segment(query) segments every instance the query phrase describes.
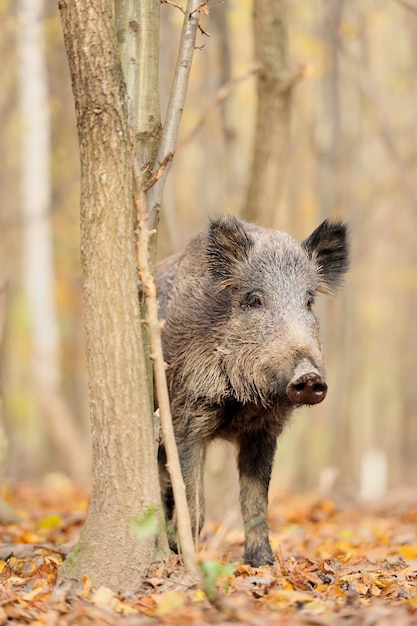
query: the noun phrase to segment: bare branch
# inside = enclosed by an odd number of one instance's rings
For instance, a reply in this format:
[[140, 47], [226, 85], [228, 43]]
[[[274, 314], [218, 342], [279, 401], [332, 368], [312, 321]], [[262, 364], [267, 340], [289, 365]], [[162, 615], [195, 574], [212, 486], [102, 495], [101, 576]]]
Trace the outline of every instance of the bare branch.
[[[201, 8], [202, 4], [200, 0], [188, 0], [186, 7], [175, 73], [165, 122], [162, 134], [157, 160], [157, 170], [169, 154], [174, 154], [176, 146], [180, 124], [186, 96], [192, 60], [195, 48], [195, 42]], [[169, 169], [169, 162], [161, 175], [147, 194], [147, 207], [149, 218], [149, 229], [154, 229], [157, 224], [160, 205], [165, 182]]]
[[[156, 294], [156, 287], [150, 261], [149, 247], [154, 229], [149, 228], [149, 220], [146, 209], [146, 194], [141, 182], [141, 173], [134, 149], [132, 148], [133, 169], [136, 185], [135, 203], [137, 215], [136, 243], [137, 263], [146, 305], [146, 311], [156, 390], [158, 400], [162, 437], [167, 457], [167, 468], [170, 474], [177, 514], [177, 526], [184, 563], [187, 570], [194, 577], [198, 577], [191, 525], [187, 502], [185, 485], [182, 476], [174, 432], [166, 377], [161, 335], [162, 324], [158, 317], [158, 304]], [[160, 168], [160, 177], [166, 170], [166, 166], [171, 159], [167, 159], [166, 165]]]

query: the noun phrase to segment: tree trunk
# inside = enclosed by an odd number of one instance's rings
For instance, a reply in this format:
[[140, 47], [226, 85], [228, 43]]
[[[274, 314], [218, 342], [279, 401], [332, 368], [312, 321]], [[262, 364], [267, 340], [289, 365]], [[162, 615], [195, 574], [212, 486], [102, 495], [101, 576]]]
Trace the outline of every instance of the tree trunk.
[[46, 431], [64, 463], [64, 467], [72, 476], [85, 478], [89, 471], [89, 462], [85, 442], [60, 392], [60, 365], [58, 320], [54, 299], [55, 281], [53, 261], [52, 234], [50, 215], [50, 129], [46, 64], [43, 51], [42, 18], [44, 0], [20, 0], [19, 10], [20, 24], [19, 35], [20, 61], [20, 104], [22, 124], [22, 198], [24, 225], [24, 276], [32, 347], [31, 376], [40, 416]]
[[[160, 118], [158, 81], [159, 51], [159, 0], [151, 0], [138, 3], [134, 0], [115, 0], [115, 14], [117, 38], [123, 74], [125, 82], [128, 112], [128, 122], [134, 134], [133, 142], [136, 150], [136, 158], [140, 168], [140, 177], [141, 181], [149, 178], [155, 163], [162, 128]], [[153, 395], [152, 366], [149, 354], [148, 325], [143, 325], [142, 332], [148, 383], [148, 394], [151, 408], [154, 404]], [[144, 303], [141, 302], [141, 317], [146, 318]]]
[[137, 156], [144, 180], [149, 178], [154, 168], [159, 146], [162, 129], [160, 113], [158, 76], [159, 64], [159, 22], [160, 0], [151, 0], [139, 2], [135, 0], [117, 0], [115, 5], [116, 9], [116, 27], [122, 66], [125, 79], [128, 103], [128, 114], [129, 122], [135, 133]]
[[[2, 397], [0, 397], [0, 484], [2, 484], [7, 451], [7, 438], [3, 423], [3, 404]], [[21, 518], [3, 498], [0, 493], [0, 524], [17, 523]], [[6, 304], [7, 284], [2, 280], [0, 280], [0, 349], [2, 348], [6, 311]]]
[[[136, 161], [140, 171], [138, 185], [148, 180], [154, 167], [159, 145], [162, 128], [160, 115], [158, 78], [159, 72], [159, 42], [160, 0], [147, 0], [139, 3], [134, 0], [116, 0], [115, 5], [115, 13], [117, 37], [123, 73], [126, 85], [126, 92], [128, 107], [128, 122], [134, 133], [133, 141], [136, 152]], [[153, 367], [150, 356], [149, 324], [142, 324], [142, 337], [147, 373], [148, 397], [152, 412], [154, 407], [153, 382]], [[164, 514], [161, 509], [160, 525], [157, 542], [157, 550], [163, 554], [169, 551]], [[142, 295], [141, 302], [141, 317], [146, 320], [146, 306]], [[156, 236], [153, 236], [153, 248], [151, 257], [153, 261], [156, 253]]]
[[[320, 82], [319, 100], [320, 122], [316, 132], [317, 154], [317, 196], [319, 201], [320, 219], [325, 219], [336, 213], [346, 210], [350, 203], [344, 181], [349, 167], [346, 157], [345, 140], [342, 127], [341, 70], [340, 51], [342, 47], [341, 27], [344, 9], [344, 0], [330, 0], [323, 9], [321, 27], [318, 35], [325, 45], [328, 67]], [[349, 427], [344, 421], [348, 417], [344, 414], [338, 419], [334, 419], [342, 406], [346, 406], [346, 399], [349, 356], [349, 343], [346, 339], [349, 331], [347, 306], [351, 299], [348, 295], [349, 284], [335, 299], [327, 299], [322, 302], [320, 314], [323, 344], [326, 348], [330, 381], [334, 388], [339, 390], [337, 394], [328, 394], [324, 410], [327, 420], [327, 427], [333, 443], [330, 461], [332, 466], [345, 468], [349, 465], [348, 447], [344, 445]], [[309, 439], [312, 433], [306, 433]]]
[[253, 162], [246, 202], [243, 212], [244, 218], [266, 226], [274, 226], [278, 224], [282, 229], [286, 229], [288, 220], [279, 204], [285, 180], [288, 154], [289, 108], [291, 83], [288, 66], [288, 51], [285, 0], [254, 0], [254, 26], [255, 60], [262, 65], [257, 78], [257, 115]]
[[62, 569], [62, 577], [79, 579], [86, 574], [95, 585], [105, 584], [115, 590], [128, 591], [138, 587], [149, 566], [155, 538], [135, 539], [130, 524], [131, 517], [142, 517], [151, 505], [160, 504], [154, 429], [147, 393], [145, 363], [141, 334], [133, 233], [134, 216], [132, 159], [124, 85], [113, 20], [113, 2], [109, 0], [60, 0], [60, 5], [77, 115], [81, 162], [81, 245], [88, 371], [93, 454], [93, 488], [86, 522], [79, 542]]

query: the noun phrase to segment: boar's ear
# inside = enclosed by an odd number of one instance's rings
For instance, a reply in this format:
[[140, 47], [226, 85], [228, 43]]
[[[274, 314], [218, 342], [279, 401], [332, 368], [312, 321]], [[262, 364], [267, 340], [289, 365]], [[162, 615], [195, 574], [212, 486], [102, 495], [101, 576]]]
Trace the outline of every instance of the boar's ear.
[[318, 266], [319, 272], [319, 283], [317, 290], [323, 293], [329, 294], [333, 294], [342, 281], [343, 275], [348, 270], [349, 258], [348, 229], [346, 224], [340, 221], [333, 222], [326, 220], [302, 243], [311, 259], [315, 261]]
[[246, 260], [250, 250], [253, 246], [254, 242], [245, 229], [244, 224], [239, 220], [232, 216], [223, 216], [215, 220], [211, 221], [208, 232], [207, 255], [210, 271], [217, 279], [228, 279], [232, 274], [233, 266], [237, 263]]

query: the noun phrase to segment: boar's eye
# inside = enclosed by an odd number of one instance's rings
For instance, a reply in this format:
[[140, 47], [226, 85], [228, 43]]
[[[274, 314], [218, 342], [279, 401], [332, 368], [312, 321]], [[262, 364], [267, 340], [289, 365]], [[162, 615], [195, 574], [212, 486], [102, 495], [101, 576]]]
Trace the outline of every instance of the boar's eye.
[[244, 309], [258, 309], [264, 306], [264, 297], [262, 293], [258, 291], [253, 291], [245, 294], [240, 306]]
[[315, 299], [314, 297], [314, 293], [310, 291], [307, 291], [306, 296], [306, 308], [310, 310], [314, 304]]

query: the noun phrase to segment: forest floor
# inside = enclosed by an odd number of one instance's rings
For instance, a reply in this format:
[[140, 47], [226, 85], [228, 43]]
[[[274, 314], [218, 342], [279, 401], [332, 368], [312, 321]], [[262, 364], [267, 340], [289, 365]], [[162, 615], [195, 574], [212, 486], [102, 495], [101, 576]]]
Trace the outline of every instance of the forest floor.
[[4, 490], [3, 496], [22, 515], [22, 522], [0, 526], [0, 624], [103, 626], [118, 624], [125, 626], [159, 625], [200, 626], [204, 624], [266, 626], [325, 626], [331, 624], [351, 626], [406, 626], [417, 623], [417, 494], [393, 494], [381, 501], [366, 505], [340, 497], [321, 497], [317, 493], [299, 494], [272, 494], [270, 510], [271, 543], [277, 558], [275, 566], [255, 569], [241, 564], [243, 531], [228, 530], [208, 524], [203, 533], [200, 559], [206, 563], [202, 586], [190, 587], [178, 558], [174, 557], [153, 566], [140, 592], [128, 597], [118, 596], [105, 587], [94, 589], [87, 578], [72, 600], [52, 593], [58, 569], [63, 560], [65, 551], [61, 546], [76, 539], [81, 529], [88, 502], [88, 491], [61, 479], [49, 480], [39, 485], [19, 484]]

